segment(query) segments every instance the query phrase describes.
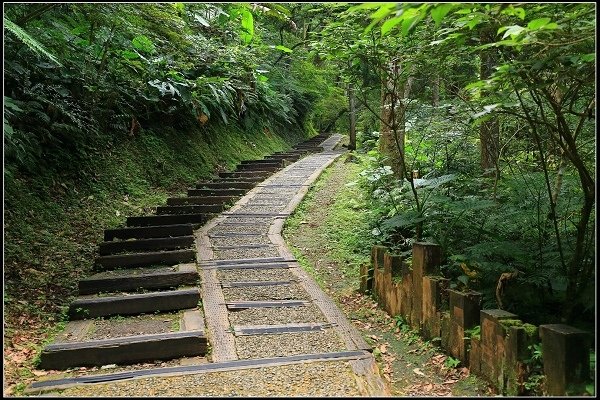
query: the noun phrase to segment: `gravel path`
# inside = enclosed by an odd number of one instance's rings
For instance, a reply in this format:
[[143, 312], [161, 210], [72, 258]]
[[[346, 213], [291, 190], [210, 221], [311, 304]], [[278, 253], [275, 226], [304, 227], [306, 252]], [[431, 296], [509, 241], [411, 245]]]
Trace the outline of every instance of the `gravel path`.
[[128, 381], [78, 387], [65, 390], [61, 395], [72, 397], [179, 397], [272, 397], [276, 396], [345, 397], [361, 395], [353, 373], [347, 362], [343, 361], [317, 362], [303, 364], [297, 364], [220, 372], [169, 377], [157, 377]]
[[[295, 323], [327, 322], [320, 310], [316, 306], [312, 304], [308, 306], [282, 307], [249, 308], [236, 311], [229, 312], [229, 318], [231, 325], [275, 325]], [[289, 340], [293, 340], [291, 337]]]
[[242, 359], [246, 359], [270, 357], [279, 357], [302, 354], [335, 352], [345, 350], [345, 345], [339, 338], [333, 329], [326, 329], [322, 331], [278, 334], [259, 335], [249, 336], [240, 336], [236, 338], [236, 345], [238, 356]]
[[249, 245], [256, 244], [260, 244], [267, 245], [271, 243], [267, 235], [254, 235], [250, 236], [239, 236], [217, 237], [213, 237], [210, 239], [212, 245], [217, 247], [226, 246]]
[[267, 248], [247, 248], [214, 250], [215, 259], [237, 259], [254, 258], [271, 257], [275, 257], [280, 256], [276, 247], [271, 247]]
[[268, 300], [310, 300], [310, 297], [306, 291], [298, 284], [291, 284], [289, 285], [265, 286], [235, 287], [233, 288], [224, 288], [223, 291], [226, 301], [231, 301]]
[[217, 278], [222, 282], [234, 282], [257, 281], [289, 281], [295, 279], [295, 277], [288, 269], [282, 268], [276, 268], [272, 269], [221, 269], [217, 271]]

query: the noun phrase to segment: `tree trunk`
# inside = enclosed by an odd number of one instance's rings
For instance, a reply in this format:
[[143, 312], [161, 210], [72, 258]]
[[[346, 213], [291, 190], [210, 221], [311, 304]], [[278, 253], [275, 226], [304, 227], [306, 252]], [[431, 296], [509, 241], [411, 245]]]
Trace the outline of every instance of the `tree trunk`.
[[[493, 173], [497, 180], [499, 177], [499, 169], [498, 165], [499, 153], [499, 123], [496, 116], [480, 124], [480, 165], [485, 175]], [[494, 49], [491, 48], [480, 51], [480, 79], [484, 80], [490, 77], [497, 62], [497, 57]], [[487, 29], [480, 32], [481, 44], [489, 43], [494, 40], [494, 31]], [[487, 96], [482, 91], [482, 97]]]
[[438, 74], [436, 73], [435, 77], [433, 78], [432, 87], [432, 105], [435, 107], [439, 106], [439, 100], [440, 78]]
[[348, 86], [349, 110], [350, 123], [349, 138], [349, 142], [348, 149], [351, 151], [356, 150], [356, 115], [355, 98], [353, 85], [350, 83]]
[[387, 82], [382, 82], [381, 102], [380, 147], [380, 152], [388, 158], [386, 164], [391, 165], [393, 173], [399, 178], [404, 178], [406, 169], [404, 161], [404, 135], [405, 131], [404, 116], [404, 106], [401, 101], [404, 96], [403, 86], [399, 85], [400, 66], [398, 60], [390, 61], [387, 78]]

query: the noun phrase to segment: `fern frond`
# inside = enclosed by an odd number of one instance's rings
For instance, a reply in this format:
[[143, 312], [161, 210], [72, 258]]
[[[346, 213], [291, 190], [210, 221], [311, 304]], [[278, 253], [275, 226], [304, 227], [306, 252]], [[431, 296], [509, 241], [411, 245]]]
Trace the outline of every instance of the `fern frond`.
[[3, 19], [4, 27], [14, 34], [17, 38], [23, 42], [29, 49], [37, 53], [46, 57], [58, 65], [62, 67], [62, 64], [57, 60], [55, 56], [48, 51], [44, 46], [16, 24], [5, 17]]

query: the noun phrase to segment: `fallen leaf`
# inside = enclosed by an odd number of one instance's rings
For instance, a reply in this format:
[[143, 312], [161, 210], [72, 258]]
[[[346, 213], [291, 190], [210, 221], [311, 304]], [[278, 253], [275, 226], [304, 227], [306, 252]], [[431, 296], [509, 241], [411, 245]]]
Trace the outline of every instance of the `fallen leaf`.
[[442, 384], [446, 385], [447, 384], [453, 384], [459, 381], [455, 379], [451, 379], [451, 380], [444, 381]]
[[386, 343], [379, 345], [379, 349], [382, 354], [385, 354], [387, 352], [387, 348], [388, 344]]
[[414, 370], [413, 368], [413, 372], [418, 375], [422, 376], [426, 376], [419, 368], [415, 368]]
[[48, 374], [48, 371], [43, 371], [35, 370], [30, 371], [36, 376], [44, 376]]

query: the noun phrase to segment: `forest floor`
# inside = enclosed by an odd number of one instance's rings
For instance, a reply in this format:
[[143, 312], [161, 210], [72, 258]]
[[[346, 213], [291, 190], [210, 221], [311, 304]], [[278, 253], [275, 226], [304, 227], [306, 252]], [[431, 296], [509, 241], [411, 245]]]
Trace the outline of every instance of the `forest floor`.
[[304, 261], [304, 266], [327, 294], [332, 297], [348, 318], [372, 346], [381, 374], [389, 382], [392, 396], [485, 396], [494, 395], [491, 387], [459, 365], [457, 360], [444, 354], [431, 342], [424, 342], [415, 331], [410, 330], [402, 321], [389, 315], [369, 296], [358, 292], [359, 280], [356, 264], [352, 269], [351, 261], [357, 255], [344, 253], [344, 241], [360, 240], [362, 227], [365, 223], [364, 212], [361, 208], [358, 189], [349, 183], [356, 180], [360, 171], [357, 164], [346, 162], [346, 157], [342, 156], [328, 169], [289, 220], [283, 235], [297, 258]]

